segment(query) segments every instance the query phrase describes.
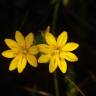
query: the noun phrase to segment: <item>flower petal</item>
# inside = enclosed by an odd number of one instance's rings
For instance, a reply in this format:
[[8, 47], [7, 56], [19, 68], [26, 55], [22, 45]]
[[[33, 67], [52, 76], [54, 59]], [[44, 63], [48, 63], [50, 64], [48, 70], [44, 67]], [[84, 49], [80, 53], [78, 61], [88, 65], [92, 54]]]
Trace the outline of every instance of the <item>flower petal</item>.
[[38, 47], [37, 46], [33, 46], [29, 48], [28, 52], [31, 54], [36, 55], [38, 52]]
[[37, 60], [35, 56], [33, 55], [27, 54], [27, 57], [28, 63], [34, 67], [37, 67]]
[[20, 46], [25, 47], [25, 42], [24, 37], [20, 31], [16, 31], [15, 36], [16, 41], [17, 41]]
[[49, 55], [41, 55], [38, 60], [39, 63], [47, 63], [49, 61], [50, 57]]
[[14, 58], [11, 62], [9, 66], [9, 70], [12, 71], [16, 69], [17, 67], [18, 62], [20, 57], [20, 55], [18, 55], [18, 56]]
[[14, 49], [18, 48], [18, 46], [17, 42], [11, 39], [6, 39], [4, 40], [6, 44], [9, 48]]
[[49, 66], [49, 72], [52, 73], [56, 70], [57, 66], [60, 62], [58, 57], [54, 56], [52, 57], [54, 58], [51, 58]]
[[65, 45], [66, 41], [67, 42], [68, 35], [67, 37], [67, 32], [66, 31], [62, 32], [58, 37], [57, 40], [57, 44], [58, 46], [62, 46]]
[[24, 69], [26, 67], [27, 61], [25, 57], [26, 56], [21, 55], [21, 56], [18, 61], [17, 67], [18, 69], [18, 73], [21, 73]]
[[50, 51], [49, 46], [45, 44], [39, 44], [38, 47], [39, 51], [43, 53], [49, 53]]
[[45, 39], [47, 43], [47, 44], [52, 45], [56, 45], [56, 39], [55, 38], [51, 33], [47, 32], [45, 35]]
[[14, 51], [12, 50], [7, 50], [3, 52], [2, 51], [2, 56], [3, 56], [7, 58], [11, 58], [15, 57]]
[[70, 52], [61, 52], [60, 57], [65, 59], [71, 62], [73, 62], [78, 61], [78, 57], [74, 54]]
[[58, 65], [62, 73], [66, 73], [67, 69], [67, 64], [65, 60], [61, 60], [59, 64]]
[[79, 46], [79, 44], [78, 43], [70, 42], [66, 44], [62, 49], [62, 50], [67, 51], [72, 51], [78, 48]]
[[26, 49], [27, 48], [29, 48], [33, 43], [34, 37], [33, 33], [29, 33], [25, 38]]

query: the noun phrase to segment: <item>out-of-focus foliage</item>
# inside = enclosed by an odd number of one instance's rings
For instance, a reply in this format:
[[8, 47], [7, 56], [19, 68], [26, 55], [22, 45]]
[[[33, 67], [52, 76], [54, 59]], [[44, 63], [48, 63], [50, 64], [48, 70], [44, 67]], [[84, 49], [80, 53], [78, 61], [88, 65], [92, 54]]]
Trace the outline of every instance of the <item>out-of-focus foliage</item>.
[[69, 4], [70, 0], [63, 0], [63, 3], [65, 7]]

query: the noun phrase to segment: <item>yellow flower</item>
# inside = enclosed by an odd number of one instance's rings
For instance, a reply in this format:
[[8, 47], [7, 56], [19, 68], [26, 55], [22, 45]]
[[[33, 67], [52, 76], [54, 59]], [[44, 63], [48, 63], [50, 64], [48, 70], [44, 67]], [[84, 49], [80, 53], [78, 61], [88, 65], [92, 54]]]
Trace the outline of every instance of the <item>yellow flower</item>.
[[22, 32], [16, 31], [15, 36], [16, 41], [11, 39], [6, 39], [4, 40], [7, 45], [10, 49], [3, 52], [2, 51], [2, 56], [6, 57], [7, 58], [14, 58], [11, 62], [9, 68], [10, 71], [12, 71], [16, 69], [17, 68], [19, 73], [21, 73], [23, 71], [27, 64], [27, 60], [28, 62], [28, 63], [34, 67], [37, 67], [37, 60], [35, 56], [33, 55], [36, 55], [38, 52], [37, 46], [33, 45], [35, 46], [32, 46], [34, 38], [33, 34], [31, 33], [29, 33], [24, 39], [24, 36], [20, 33]]
[[58, 37], [56, 41], [56, 39], [51, 33], [47, 32], [46, 31], [45, 38], [47, 44], [40, 44], [38, 45], [39, 51], [43, 54], [39, 57], [38, 62], [41, 63], [45, 63], [49, 62], [49, 72], [52, 73], [56, 70], [57, 67], [59, 67], [59, 69], [60, 69], [62, 73], [66, 73], [67, 69], [67, 64], [65, 60], [67, 60], [71, 62], [79, 61], [78, 60], [78, 59], [76, 55], [71, 52], [72, 51], [78, 48], [79, 44], [72, 42], [70, 42], [66, 43], [68, 38], [67, 33], [68, 32], [63, 31], [65, 32], [62, 32]]

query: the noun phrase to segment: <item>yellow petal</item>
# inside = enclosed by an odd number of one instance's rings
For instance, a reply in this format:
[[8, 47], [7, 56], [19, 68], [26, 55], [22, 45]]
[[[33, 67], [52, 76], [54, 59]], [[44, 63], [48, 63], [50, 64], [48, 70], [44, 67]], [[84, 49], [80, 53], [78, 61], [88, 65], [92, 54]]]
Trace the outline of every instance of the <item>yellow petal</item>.
[[56, 45], [56, 39], [55, 38], [51, 33], [47, 32], [45, 35], [45, 39], [47, 43], [47, 44], [52, 45]]
[[20, 46], [25, 47], [25, 42], [24, 37], [20, 31], [16, 31], [15, 36], [16, 41], [17, 41]]
[[58, 37], [57, 40], [57, 44], [58, 46], [62, 46], [65, 45], [66, 41], [67, 42], [68, 35], [67, 37], [67, 32], [66, 31], [62, 32]]
[[24, 69], [26, 67], [27, 61], [25, 57], [26, 56], [21, 55], [21, 56], [18, 60], [17, 66], [18, 68], [18, 73], [21, 73]]
[[71, 62], [73, 62], [78, 61], [78, 57], [74, 54], [70, 52], [61, 52], [60, 56], [62, 57], [60, 58], [63, 58]]
[[30, 47], [28, 51], [30, 55], [31, 54], [36, 55], [38, 52], [39, 51], [37, 46], [33, 46], [31, 47]]
[[49, 61], [50, 57], [49, 55], [41, 55], [38, 60], [39, 63], [47, 63]]
[[11, 39], [6, 39], [4, 40], [6, 44], [9, 48], [14, 49], [18, 48], [18, 44], [16, 43], [17, 42]]
[[11, 61], [11, 62], [9, 66], [9, 70], [12, 71], [16, 69], [17, 67], [18, 62], [20, 57], [20, 55], [16, 57]]
[[49, 53], [50, 51], [49, 46], [45, 44], [39, 44], [38, 47], [39, 51], [43, 53]]
[[2, 56], [3, 56], [7, 58], [11, 58], [15, 57], [14, 51], [12, 50], [7, 50], [3, 52], [2, 51]]
[[61, 60], [58, 66], [59, 66], [60, 69], [62, 73], [66, 73], [67, 69], [67, 65], [65, 60]]
[[49, 72], [52, 73], [56, 70], [58, 64], [60, 63], [59, 58], [58, 59], [55, 55], [53, 58], [51, 58], [49, 66]]
[[79, 44], [72, 42], [70, 42], [66, 44], [62, 49], [62, 50], [67, 51], [72, 51], [78, 48], [79, 46]]
[[34, 67], [37, 67], [37, 60], [35, 56], [33, 55], [27, 54], [27, 57], [28, 63]]
[[26, 49], [27, 48], [29, 48], [33, 43], [34, 37], [33, 33], [29, 33], [25, 38]]

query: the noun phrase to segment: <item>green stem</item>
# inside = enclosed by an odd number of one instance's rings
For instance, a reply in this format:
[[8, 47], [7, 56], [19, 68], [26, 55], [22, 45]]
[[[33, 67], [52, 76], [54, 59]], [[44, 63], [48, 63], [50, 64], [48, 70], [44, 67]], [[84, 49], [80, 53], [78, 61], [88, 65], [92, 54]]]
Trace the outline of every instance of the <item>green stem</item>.
[[56, 0], [54, 8], [53, 16], [52, 27], [53, 25], [52, 30], [53, 35], [54, 34], [56, 30], [56, 24], [58, 16], [58, 12], [60, 4], [60, 0]]
[[59, 94], [59, 90], [58, 81], [57, 74], [58, 73], [54, 72], [54, 82], [55, 92], [55, 96], [60, 96]]
[[[60, 4], [60, 0], [56, 0], [55, 2], [53, 15], [52, 28], [52, 33], [55, 34], [56, 30], [56, 24], [58, 16], [58, 12]], [[59, 93], [58, 81], [57, 74], [58, 73], [54, 72], [54, 82], [55, 92], [55, 96], [60, 96]]]

